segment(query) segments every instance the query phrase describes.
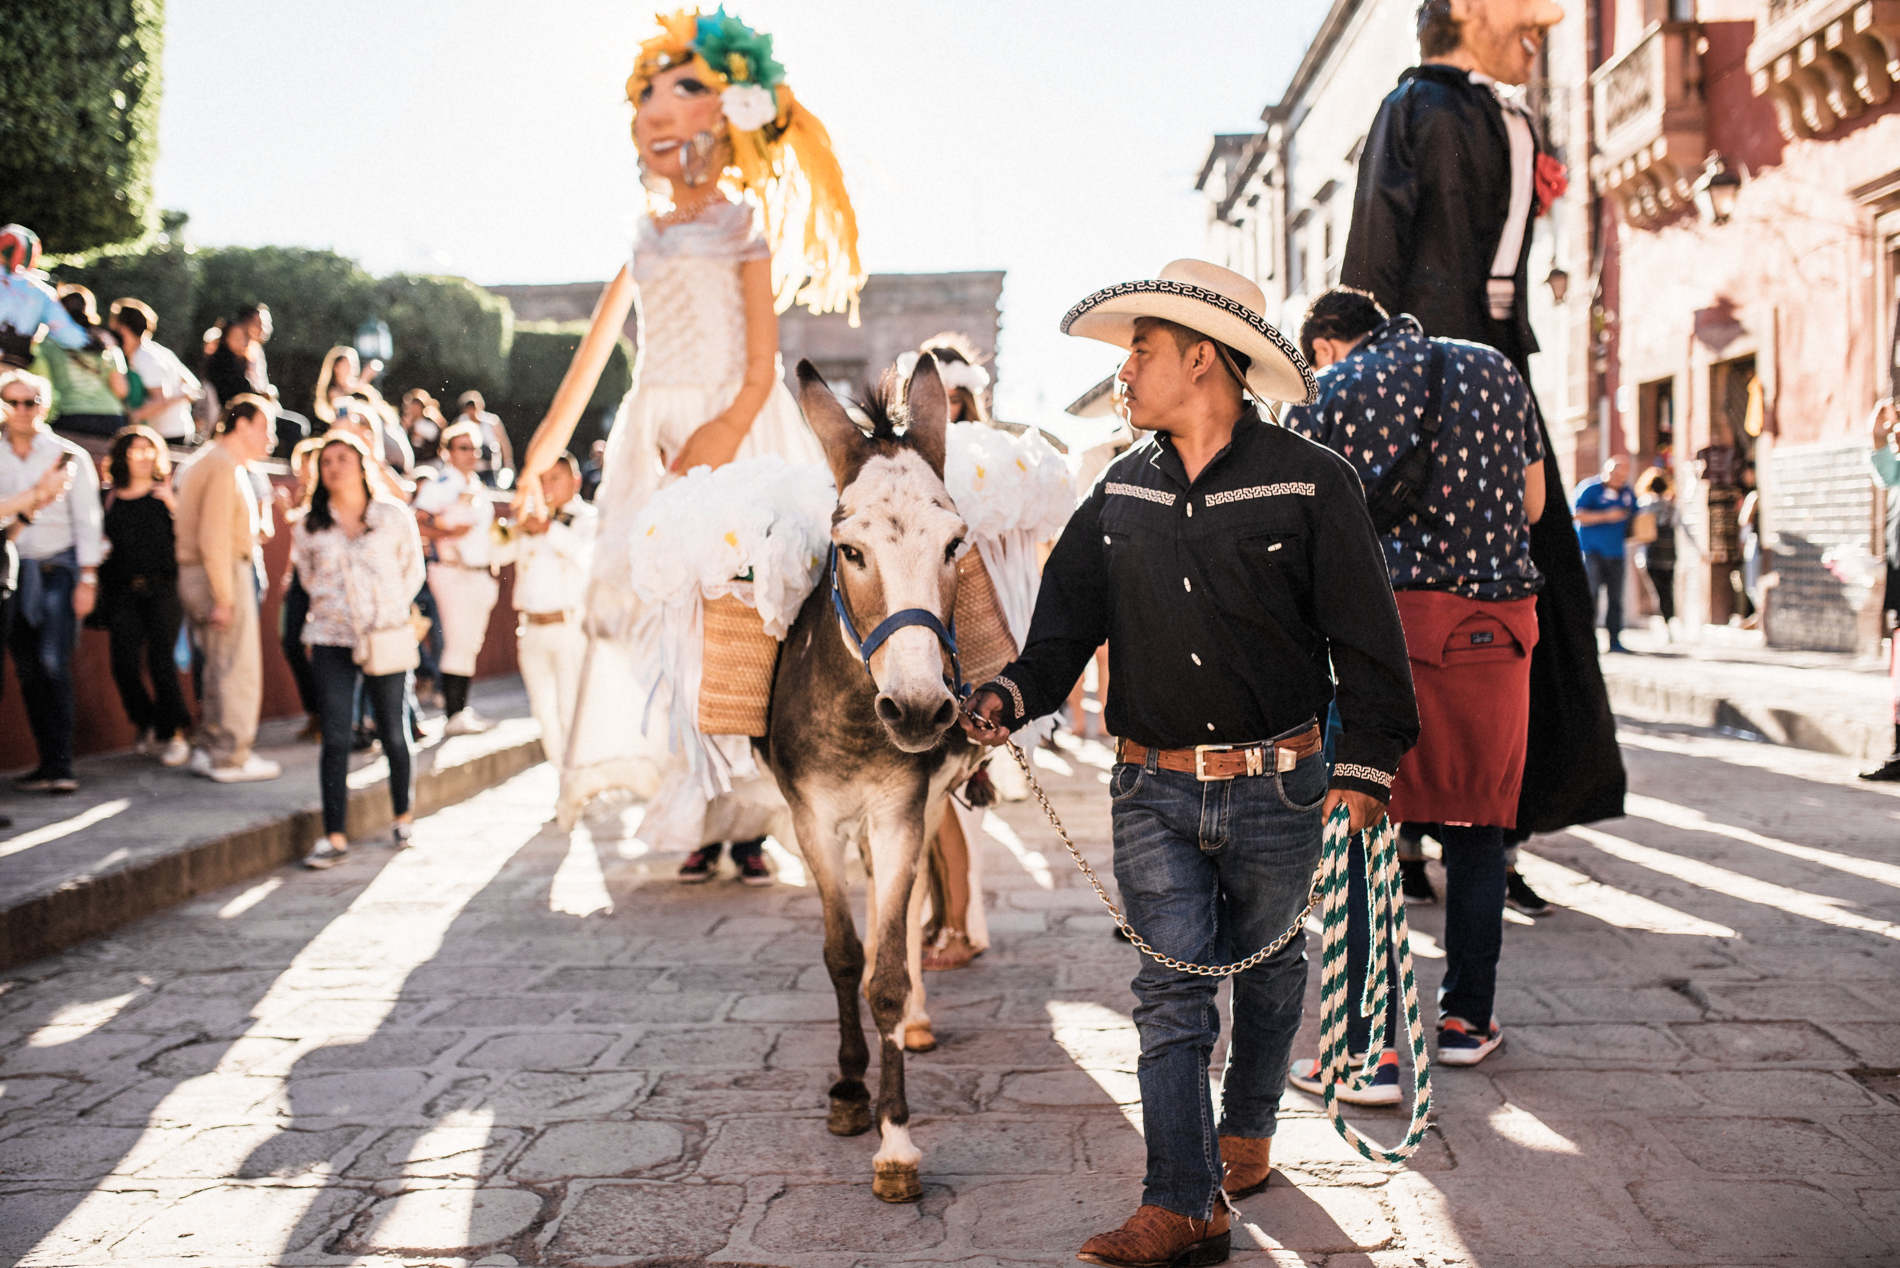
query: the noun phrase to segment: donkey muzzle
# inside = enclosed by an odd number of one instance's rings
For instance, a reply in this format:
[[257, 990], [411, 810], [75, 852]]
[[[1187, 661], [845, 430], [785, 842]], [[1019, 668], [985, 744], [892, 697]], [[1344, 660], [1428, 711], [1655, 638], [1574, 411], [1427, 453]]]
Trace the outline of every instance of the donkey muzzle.
[[875, 713], [896, 746], [907, 752], [925, 752], [934, 747], [947, 729], [954, 724], [957, 714], [955, 701], [947, 690], [940, 687], [934, 691], [904, 692], [880, 692], [875, 699]]

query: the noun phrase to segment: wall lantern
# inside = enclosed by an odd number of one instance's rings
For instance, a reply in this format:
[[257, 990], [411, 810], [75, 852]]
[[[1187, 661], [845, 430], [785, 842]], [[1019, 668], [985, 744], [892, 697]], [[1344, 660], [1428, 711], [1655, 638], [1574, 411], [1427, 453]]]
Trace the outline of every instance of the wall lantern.
[[1742, 181], [1738, 174], [1730, 170], [1719, 152], [1711, 152], [1704, 170], [1693, 186], [1694, 201], [1702, 219], [1713, 225], [1727, 224], [1734, 209]]
[[390, 329], [386, 322], [373, 317], [360, 324], [355, 333], [354, 345], [361, 362], [366, 365], [373, 361], [388, 361], [393, 353], [393, 344]]
[[1560, 305], [1564, 303], [1567, 293], [1569, 278], [1568, 273], [1560, 267], [1553, 267], [1545, 281], [1550, 290], [1553, 302]]

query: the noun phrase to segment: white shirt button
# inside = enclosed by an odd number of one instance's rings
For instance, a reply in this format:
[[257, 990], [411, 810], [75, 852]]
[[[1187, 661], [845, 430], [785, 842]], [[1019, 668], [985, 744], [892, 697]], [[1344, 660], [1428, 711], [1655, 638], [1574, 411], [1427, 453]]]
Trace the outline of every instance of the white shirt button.
[[1191, 518], [1193, 514], [1193, 509], [1191, 501], [1186, 504], [1186, 510], [1187, 516]]
[[1211, 732], [1216, 730], [1215, 725], [1211, 723], [1207, 723], [1207, 729]]
[[1201, 666], [1203, 663], [1198, 655], [1194, 653], [1190, 653], [1191, 659], [1196, 666]]
[[1183, 580], [1185, 590], [1191, 593], [1192, 588], [1190, 579], [1184, 577]]

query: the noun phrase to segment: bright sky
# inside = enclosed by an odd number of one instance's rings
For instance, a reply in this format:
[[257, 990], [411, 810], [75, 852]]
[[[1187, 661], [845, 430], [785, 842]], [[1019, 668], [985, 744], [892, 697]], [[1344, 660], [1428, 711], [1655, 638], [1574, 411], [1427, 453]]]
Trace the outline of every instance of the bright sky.
[[[1205, 216], [1192, 182], [1213, 133], [1250, 131], [1289, 77], [1325, 6], [1288, 0], [1200, 3], [949, 0], [932, 4], [835, 0], [734, 0], [734, 14], [773, 36], [790, 84], [832, 132], [860, 218], [862, 259], [872, 273], [1007, 269], [998, 362], [1000, 415], [1019, 421], [1044, 421], [1117, 364], [1113, 348], [1060, 336], [1055, 325], [1071, 303], [1100, 286], [1154, 274], [1169, 258], [1203, 254]], [[532, 6], [489, 0], [323, 0], [304, 4], [169, 0], [158, 205], [187, 211], [198, 244], [328, 246], [372, 270], [456, 273], [487, 284], [605, 280], [624, 260], [642, 204], [622, 87], [638, 43], [654, 29], [646, 3], [551, 0]]]

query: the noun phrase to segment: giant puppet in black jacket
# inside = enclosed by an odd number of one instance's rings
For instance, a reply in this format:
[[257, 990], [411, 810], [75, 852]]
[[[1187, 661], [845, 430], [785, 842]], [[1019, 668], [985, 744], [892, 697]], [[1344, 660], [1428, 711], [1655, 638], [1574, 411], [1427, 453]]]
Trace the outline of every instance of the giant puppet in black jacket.
[[[1510, 123], [1488, 80], [1519, 85], [1527, 79], [1545, 30], [1563, 17], [1551, 0], [1426, 0], [1419, 8], [1419, 37], [1426, 64], [1406, 70], [1378, 111], [1360, 159], [1351, 230], [1340, 280], [1371, 292], [1390, 313], [1411, 312], [1429, 335], [1486, 343], [1505, 353], [1529, 383], [1528, 357], [1538, 349], [1526, 312], [1531, 219], [1543, 210], [1555, 168], [1531, 128]], [[1540, 409], [1550, 506], [1532, 531], [1532, 558], [1546, 579], [1538, 600], [1540, 638], [1533, 655], [1528, 752], [1517, 824], [1520, 833], [1545, 832], [1622, 814], [1627, 783], [1597, 657], [1594, 602], [1562, 491], [1565, 487]], [[1499, 259], [1506, 232], [1522, 233], [1514, 258]], [[1513, 207], [1514, 156], [1518, 162], [1518, 205]]]

